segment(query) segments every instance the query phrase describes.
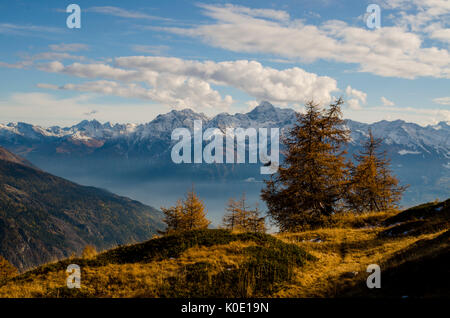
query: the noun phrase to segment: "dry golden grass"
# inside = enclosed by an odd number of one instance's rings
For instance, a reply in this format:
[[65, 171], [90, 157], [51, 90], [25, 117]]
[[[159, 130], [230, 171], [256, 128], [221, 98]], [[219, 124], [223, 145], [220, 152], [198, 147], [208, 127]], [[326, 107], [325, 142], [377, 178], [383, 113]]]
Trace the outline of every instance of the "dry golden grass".
[[[96, 297], [156, 297], [160, 289], [166, 287], [168, 278], [179, 275], [180, 270], [187, 265], [202, 262], [208, 262], [211, 266], [210, 275], [214, 274], [225, 268], [238, 267], [245, 259], [242, 250], [257, 243], [236, 241], [225, 245], [216, 245], [212, 247], [195, 247], [188, 249], [178, 257], [148, 263], [120, 264], [111, 264], [99, 267], [82, 267], [82, 285], [79, 292], [83, 295], [92, 295]], [[19, 282], [11, 281], [0, 288], [0, 298], [30, 298], [40, 296], [60, 297], [57, 291], [66, 288], [66, 281], [68, 274], [63, 270], [36, 275], [31, 278]], [[57, 292], [49, 294], [48, 290], [54, 290]]]
[[[351, 272], [365, 273], [368, 264], [381, 264], [395, 253], [422, 239], [430, 239], [439, 236], [444, 231], [413, 237], [379, 238], [378, 234], [386, 228], [383, 227], [368, 229], [350, 229], [346, 228], [326, 229], [279, 235], [278, 238], [298, 245], [314, 256], [318, 258], [317, 262], [307, 264], [297, 271], [295, 280], [288, 285], [274, 297], [333, 297], [346, 279], [342, 277], [343, 274]], [[313, 242], [309, 240], [320, 238], [323, 242]]]
[[[398, 252], [403, 250], [420, 240], [432, 239], [446, 231], [442, 230], [432, 233], [410, 236], [406, 235], [388, 236], [379, 235], [387, 228], [382, 225], [385, 219], [396, 214], [395, 210], [378, 214], [346, 215], [336, 216], [329, 225], [321, 229], [292, 233], [274, 235], [281, 241], [295, 244], [318, 259], [307, 263], [303, 266], [295, 269], [294, 279], [286, 283], [271, 296], [276, 297], [333, 297], [338, 295], [343, 286], [356, 284], [356, 278], [346, 277], [351, 271], [367, 277], [366, 269], [369, 264], [382, 264]], [[208, 263], [208, 275], [213, 275], [230, 268], [237, 268], [246, 261], [244, 250], [258, 244], [252, 241], [234, 241], [227, 244], [209, 246], [195, 246], [184, 251], [177, 257], [151, 261], [147, 263], [119, 264], [110, 264], [103, 266], [82, 268], [82, 287], [79, 291], [81, 297], [157, 297], [161, 291], [170, 287], [168, 280], [180, 274], [186, 266], [201, 263]], [[0, 297], [64, 297], [67, 274], [62, 270], [34, 275], [25, 279], [11, 280], [0, 288]]]
[[199, 262], [207, 262], [211, 264], [213, 268], [219, 269], [228, 267], [237, 266], [245, 260], [242, 250], [250, 246], [256, 246], [256, 243], [252, 242], [247, 242], [235, 241], [237, 242], [232, 242], [226, 245], [217, 245], [213, 247], [197, 247], [189, 249], [183, 253], [177, 260], [177, 265], [184, 265], [193, 264]]

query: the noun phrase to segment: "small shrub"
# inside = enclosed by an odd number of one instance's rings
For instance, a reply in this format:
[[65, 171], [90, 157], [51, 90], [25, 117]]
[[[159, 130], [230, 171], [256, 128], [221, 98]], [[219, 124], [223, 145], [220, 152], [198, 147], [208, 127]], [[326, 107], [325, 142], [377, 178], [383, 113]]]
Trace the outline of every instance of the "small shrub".
[[94, 258], [97, 254], [97, 252], [94, 246], [90, 245], [87, 245], [84, 249], [82, 253], [82, 258], [85, 259], [90, 259]]
[[18, 271], [11, 263], [1, 256], [0, 257], [0, 284], [1, 284], [12, 278], [18, 274]]

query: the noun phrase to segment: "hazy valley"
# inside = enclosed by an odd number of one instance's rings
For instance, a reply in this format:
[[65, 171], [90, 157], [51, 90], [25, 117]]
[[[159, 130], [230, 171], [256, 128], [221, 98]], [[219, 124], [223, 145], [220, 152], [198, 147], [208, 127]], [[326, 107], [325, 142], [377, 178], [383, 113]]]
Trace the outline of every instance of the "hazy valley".
[[[194, 120], [203, 120], [203, 129], [214, 127], [224, 130], [228, 127], [280, 128], [283, 134], [295, 121], [294, 110], [275, 107], [267, 102], [263, 102], [250, 112], [243, 114], [239, 113], [232, 115], [223, 113], [211, 118], [190, 110], [174, 111], [160, 115], [147, 124], [102, 124], [96, 121], [84, 121], [72, 127], [43, 127], [20, 123], [0, 125], [0, 145], [22, 156], [44, 170], [54, 174], [85, 185], [97, 186], [157, 207], [173, 201], [194, 183], [200, 195], [207, 204], [213, 223], [218, 224], [228, 197], [237, 197], [243, 192], [247, 193], [250, 201], [258, 202], [263, 177], [259, 172], [260, 164], [174, 164], [169, 155], [174, 142], [171, 138], [171, 133], [176, 128], [185, 127], [192, 130]], [[403, 184], [410, 184], [400, 204], [407, 207], [439, 198], [445, 200], [450, 192], [450, 126], [445, 122], [425, 127], [399, 120], [390, 122], [384, 121], [368, 124], [348, 120], [346, 124], [351, 131], [351, 141], [348, 146], [349, 157], [360, 149], [370, 127], [377, 137], [383, 138], [383, 146], [392, 162], [391, 168]]]

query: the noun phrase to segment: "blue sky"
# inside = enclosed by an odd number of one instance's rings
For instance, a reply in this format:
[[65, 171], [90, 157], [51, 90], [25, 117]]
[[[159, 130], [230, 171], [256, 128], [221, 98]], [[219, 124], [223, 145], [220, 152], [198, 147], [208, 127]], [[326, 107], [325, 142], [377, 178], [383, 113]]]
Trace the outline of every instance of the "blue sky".
[[[71, 1], [3, 1], [0, 5], [0, 73], [0, 123], [21, 121], [43, 125], [72, 125], [84, 119], [97, 119], [103, 122], [148, 122], [158, 114], [175, 109], [191, 108], [211, 116], [221, 112], [246, 112], [263, 100], [267, 100], [280, 107], [291, 107], [301, 111], [304, 103], [311, 99], [327, 105], [335, 96], [344, 96], [347, 103], [344, 109], [344, 117], [366, 122], [401, 119], [425, 125], [450, 120], [450, 0], [335, 1], [330, 0], [308, 1], [164, 1], [73, 1], [81, 7], [81, 29], [68, 29], [66, 7]], [[381, 29], [368, 29], [366, 8], [371, 3], [379, 4], [381, 11]]]

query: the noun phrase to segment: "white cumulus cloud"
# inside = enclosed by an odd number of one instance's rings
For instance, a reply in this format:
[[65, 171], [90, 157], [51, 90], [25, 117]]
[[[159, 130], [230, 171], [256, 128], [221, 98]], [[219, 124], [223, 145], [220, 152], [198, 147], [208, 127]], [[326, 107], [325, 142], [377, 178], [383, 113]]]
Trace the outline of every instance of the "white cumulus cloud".
[[442, 98], [437, 98], [433, 99], [433, 102], [438, 104], [445, 105], [450, 105], [450, 97], [440, 97]]
[[384, 106], [394, 106], [395, 104], [395, 103], [389, 100], [383, 96], [382, 95], [381, 100]]
[[347, 103], [350, 109], [357, 110], [361, 109], [361, 103], [365, 105], [367, 98], [367, 94], [359, 90], [355, 89], [350, 86], [347, 86], [346, 91], [345, 89], [346, 94], [349, 99], [348, 99]]
[[311, 73], [297, 67], [280, 70], [264, 66], [260, 62], [244, 60], [219, 62], [187, 60], [176, 58], [145, 56], [132, 56], [115, 58], [113, 64], [97, 63], [85, 64], [77, 62], [66, 66], [57, 61], [39, 64], [39, 69], [44, 71], [62, 73], [78, 77], [97, 80], [79, 84], [71, 84], [61, 85], [58, 89], [72, 90], [153, 100], [172, 107], [201, 110], [205, 108], [215, 108], [226, 111], [233, 102], [231, 95], [222, 96], [215, 87], [232, 87], [242, 91], [258, 100], [267, 100], [280, 105], [287, 105], [293, 103], [302, 103], [312, 99], [324, 103], [331, 101], [333, 92], [338, 90], [336, 81], [332, 78]]
[[329, 102], [332, 98], [331, 93], [337, 90], [336, 80], [327, 76], [320, 76], [297, 67], [280, 70], [263, 66], [260, 62], [244, 60], [220, 62], [204, 61], [204, 62], [175, 58], [141, 56], [121, 57], [115, 60], [116, 66], [150, 72], [164, 73], [173, 75], [193, 77], [219, 85], [231, 86], [241, 90], [259, 100], [266, 100], [282, 104], [286, 103], [303, 102], [313, 99], [322, 102]]
[[[333, 20], [326, 21], [320, 25], [305, 24], [302, 20], [289, 19], [287, 13], [284, 18], [275, 19], [267, 14], [258, 14], [260, 9], [254, 9], [238, 7], [227, 5], [202, 5], [205, 15], [215, 21], [192, 27], [168, 27], [159, 29], [171, 33], [198, 38], [211, 45], [237, 52], [264, 53], [309, 62], [321, 59], [345, 63], [355, 63], [359, 65], [359, 71], [372, 73], [382, 76], [398, 77], [412, 79], [418, 77], [428, 76], [442, 78], [450, 78], [450, 54], [448, 50], [432, 46], [424, 46], [423, 34], [408, 30], [401, 24], [372, 30], [362, 27], [349, 26], [345, 21]], [[439, 2], [429, 14], [439, 14], [445, 10], [445, 4]]]

